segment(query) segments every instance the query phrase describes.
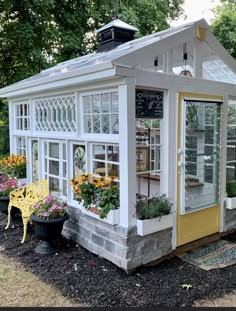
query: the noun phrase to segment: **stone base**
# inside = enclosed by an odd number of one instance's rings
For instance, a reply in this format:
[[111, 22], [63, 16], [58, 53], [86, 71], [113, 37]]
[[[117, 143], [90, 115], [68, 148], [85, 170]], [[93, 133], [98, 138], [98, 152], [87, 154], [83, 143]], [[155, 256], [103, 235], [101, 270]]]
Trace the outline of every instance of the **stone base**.
[[70, 219], [64, 223], [63, 234], [66, 238], [69, 238], [75, 241], [80, 245], [92, 252], [110, 261], [127, 272], [128, 272], [144, 264], [148, 263], [172, 252], [172, 228], [157, 232], [143, 237], [137, 235], [137, 227], [125, 228], [119, 225], [111, 225], [84, 214], [77, 208], [68, 206]]

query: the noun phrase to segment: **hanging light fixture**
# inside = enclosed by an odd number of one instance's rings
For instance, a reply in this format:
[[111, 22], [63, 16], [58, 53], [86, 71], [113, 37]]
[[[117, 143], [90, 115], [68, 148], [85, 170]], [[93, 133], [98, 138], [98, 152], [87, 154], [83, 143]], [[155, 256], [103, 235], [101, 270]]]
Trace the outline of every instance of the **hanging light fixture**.
[[186, 69], [186, 65], [188, 57], [186, 46], [186, 43], [184, 43], [183, 48], [183, 54], [184, 68], [180, 73], [179, 75], [188, 77], [192, 77], [192, 75], [190, 71]]

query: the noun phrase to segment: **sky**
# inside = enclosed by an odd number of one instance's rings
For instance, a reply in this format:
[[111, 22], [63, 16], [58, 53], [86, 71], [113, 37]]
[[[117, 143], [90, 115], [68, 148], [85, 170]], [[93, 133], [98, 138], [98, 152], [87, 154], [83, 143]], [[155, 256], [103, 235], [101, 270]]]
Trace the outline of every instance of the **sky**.
[[187, 19], [181, 18], [177, 21], [172, 22], [171, 24], [173, 27], [177, 26], [203, 18], [205, 18], [208, 23], [211, 24], [211, 19], [213, 18], [213, 14], [211, 11], [216, 5], [220, 4], [220, 0], [185, 0], [185, 4], [183, 6], [186, 16], [187, 14]]

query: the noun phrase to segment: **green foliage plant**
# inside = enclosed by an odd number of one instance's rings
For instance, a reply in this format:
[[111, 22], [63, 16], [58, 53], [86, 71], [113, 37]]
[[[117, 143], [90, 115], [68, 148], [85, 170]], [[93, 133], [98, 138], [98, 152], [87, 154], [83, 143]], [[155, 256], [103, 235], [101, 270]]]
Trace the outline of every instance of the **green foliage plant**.
[[139, 199], [137, 202], [136, 207], [137, 215], [139, 220], [152, 219], [158, 217], [159, 217], [170, 214], [171, 212], [172, 207], [172, 203], [170, 201], [166, 196], [167, 195], [157, 195], [159, 196], [154, 196], [150, 198]]
[[101, 219], [106, 218], [110, 210], [113, 210], [118, 208], [119, 206], [119, 188], [115, 185], [111, 184], [106, 188], [100, 188], [99, 193], [99, 201], [97, 204], [99, 207], [99, 215]]
[[227, 197], [231, 198], [236, 197], [236, 181], [230, 181], [226, 183], [226, 187]]

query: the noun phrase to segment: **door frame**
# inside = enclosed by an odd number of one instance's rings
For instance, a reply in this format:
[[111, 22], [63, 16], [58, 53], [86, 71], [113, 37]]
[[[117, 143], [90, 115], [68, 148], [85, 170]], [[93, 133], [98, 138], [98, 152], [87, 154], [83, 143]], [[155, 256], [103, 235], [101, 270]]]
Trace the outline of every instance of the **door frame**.
[[[177, 213], [176, 236], [176, 245], [179, 246], [201, 238], [214, 233], [220, 231], [222, 219], [222, 215], [221, 210], [222, 208], [221, 199], [219, 200], [219, 204], [212, 207], [211, 206], [212, 212], [216, 217], [215, 220], [215, 224], [212, 228], [211, 226], [207, 227], [207, 219], [209, 208], [204, 209], [183, 215], [181, 215], [181, 201], [183, 197], [181, 193], [183, 190], [181, 186], [182, 163], [181, 154], [183, 140], [185, 135], [184, 135], [182, 123], [182, 118], [183, 100], [194, 100], [205, 101], [209, 100], [219, 102], [224, 102], [224, 96], [213, 95], [205, 94], [192, 93], [178, 92], [178, 111], [177, 118], [178, 116], [177, 124], [178, 128], [177, 129], [177, 188]], [[184, 230], [190, 227], [191, 228], [188, 224], [188, 222], [194, 222], [194, 216], [199, 222], [202, 218], [203, 222], [202, 231], [192, 235], [191, 240], [184, 238]], [[221, 194], [221, 179], [219, 185], [220, 189], [219, 193]], [[220, 160], [220, 168], [222, 171], [222, 164]], [[223, 129], [221, 132], [221, 142], [222, 140], [222, 135]]]

